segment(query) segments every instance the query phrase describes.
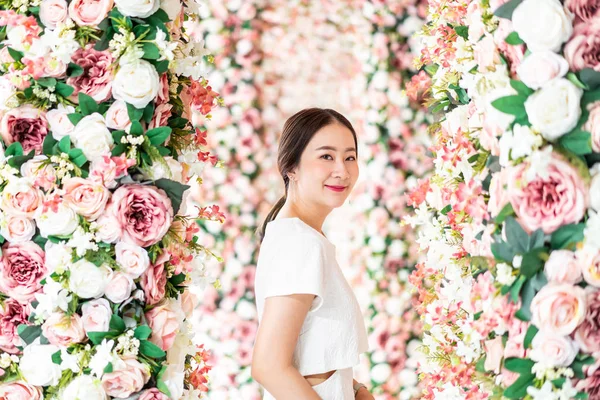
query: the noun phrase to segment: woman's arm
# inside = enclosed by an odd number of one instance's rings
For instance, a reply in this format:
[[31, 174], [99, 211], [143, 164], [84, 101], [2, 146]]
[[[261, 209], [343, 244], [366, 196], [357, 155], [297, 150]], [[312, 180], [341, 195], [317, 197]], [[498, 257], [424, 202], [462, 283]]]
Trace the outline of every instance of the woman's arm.
[[[370, 392], [365, 388], [361, 387], [357, 392], [356, 395], [355, 400], [374, 400], [374, 398]], [[353, 385], [357, 383], [357, 382], [354, 378], [353, 383]]]
[[304, 377], [293, 366], [292, 359], [300, 331], [315, 296], [311, 294], [294, 294], [290, 295], [268, 297], [265, 301], [263, 316], [257, 335], [253, 351], [251, 371], [252, 377], [277, 399], [294, 400], [320, 400], [319, 396]]

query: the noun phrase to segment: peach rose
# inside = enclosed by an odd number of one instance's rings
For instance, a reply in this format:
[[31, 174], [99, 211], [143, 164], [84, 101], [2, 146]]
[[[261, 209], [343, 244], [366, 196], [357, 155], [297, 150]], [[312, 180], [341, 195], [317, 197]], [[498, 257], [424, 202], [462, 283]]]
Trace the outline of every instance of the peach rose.
[[118, 398], [127, 398], [132, 394], [140, 391], [150, 378], [149, 367], [141, 363], [134, 358], [126, 358], [119, 362], [113, 364], [113, 372], [107, 373], [102, 376], [102, 383], [106, 393], [110, 396]]
[[169, 400], [169, 397], [164, 394], [157, 389], [156, 388], [152, 388], [150, 389], [144, 390], [141, 394], [138, 400]]
[[589, 113], [588, 119], [584, 125], [582, 129], [591, 133], [592, 146], [593, 152], [600, 152], [600, 100], [587, 106]]
[[140, 283], [144, 291], [146, 304], [154, 305], [161, 301], [165, 297], [166, 283], [166, 272], [165, 263], [170, 259], [170, 255], [166, 252], [163, 252], [157, 259], [155, 263], [148, 268], [141, 277]]
[[169, 350], [173, 345], [178, 331], [179, 331], [182, 318], [176, 311], [171, 309], [171, 302], [165, 302], [158, 305], [146, 313], [145, 315], [149, 325], [152, 330], [152, 334], [150, 341], [165, 351]]
[[586, 314], [587, 306], [586, 295], [583, 288], [564, 283], [550, 283], [539, 291], [533, 299], [531, 304], [532, 324], [539, 328], [540, 331], [549, 332], [561, 336], [565, 336], [571, 334], [579, 325], [583, 320]]
[[588, 309], [584, 320], [575, 332], [574, 337], [584, 352], [589, 353], [596, 353], [600, 351], [600, 291], [594, 288], [588, 287], [586, 290]]
[[497, 374], [500, 372], [500, 367], [503, 356], [504, 351], [504, 347], [501, 336], [498, 336], [494, 339], [485, 341], [484, 345], [486, 356], [484, 367], [486, 371], [492, 371]]
[[42, 400], [43, 398], [42, 388], [35, 386], [29, 384], [23, 381], [14, 381], [16, 382], [5, 383], [0, 385], [0, 399], [5, 400]]
[[184, 311], [186, 318], [189, 318], [198, 305], [199, 301], [198, 297], [190, 291], [188, 289], [180, 295], [181, 299], [182, 309]]
[[587, 68], [591, 68], [600, 72], [600, 15], [597, 15], [587, 21], [578, 23], [574, 28], [571, 38], [564, 47], [564, 54], [572, 70], [577, 71]]
[[489, 191], [490, 196], [488, 204], [488, 210], [491, 216], [495, 218], [509, 201], [508, 194], [506, 188], [508, 175], [507, 173], [508, 171], [505, 167], [498, 172], [494, 173], [490, 182]]
[[33, 186], [37, 186], [43, 189], [47, 192], [54, 188], [56, 184], [56, 171], [51, 164], [42, 165], [43, 162], [49, 158], [44, 155], [39, 155], [28, 161], [23, 164], [20, 170], [22, 176], [34, 179], [33, 180]]
[[532, 342], [532, 350], [529, 357], [534, 361], [543, 363], [545, 365], [555, 367], [569, 367], [574, 360], [579, 350], [579, 346], [570, 337], [566, 336], [557, 335], [550, 332], [538, 332]]
[[105, 295], [108, 299], [114, 303], [121, 303], [128, 299], [132, 292], [135, 287], [135, 284], [131, 278], [126, 274], [120, 271], [114, 271], [106, 287], [105, 291]]
[[86, 26], [97, 27], [100, 22], [104, 20], [113, 6], [113, 0], [72, 0], [69, 6], [69, 15], [77, 25]]
[[119, 265], [121, 271], [128, 275], [133, 279], [137, 279], [147, 270], [150, 265], [150, 260], [147, 251], [142, 247], [123, 242], [118, 242], [115, 247], [115, 255], [116, 261]]
[[36, 226], [34, 221], [28, 218], [20, 216], [5, 215], [0, 221], [0, 232], [5, 239], [13, 243], [21, 243], [30, 241], [35, 233]]
[[582, 271], [584, 280], [589, 284], [596, 287], [600, 287], [600, 252], [596, 249], [588, 248], [584, 248], [579, 254], [581, 271]]
[[67, 347], [72, 344], [83, 342], [86, 337], [82, 321], [79, 315], [75, 313], [69, 316], [61, 312], [55, 312], [46, 320], [42, 326], [42, 332], [52, 345]]
[[47, 112], [46, 117], [49, 124], [51, 133], [54, 139], [58, 141], [62, 139], [63, 137], [71, 135], [74, 129], [74, 126], [68, 118], [68, 114], [76, 112], [73, 106], [65, 106], [61, 104], [56, 109], [52, 109]]
[[578, 259], [577, 254], [568, 250], [558, 250], [551, 252], [549, 259], [546, 261], [544, 269], [545, 274], [549, 281], [557, 283], [567, 283], [574, 284], [578, 283], [582, 280], [580, 262]]
[[87, 179], [74, 177], [63, 180], [64, 200], [80, 215], [91, 221], [96, 220], [104, 210], [111, 194], [103, 185], [94, 181]]
[[96, 299], [84, 303], [82, 307], [82, 324], [86, 333], [91, 332], [105, 332], [109, 330], [109, 325], [112, 314], [112, 311], [109, 302], [105, 299]]
[[1, 197], [2, 195], [0, 206], [4, 212], [11, 215], [29, 218], [33, 218], [43, 201], [43, 194], [39, 189], [34, 187], [28, 179], [16, 179], [9, 182], [2, 192]]
[[108, 108], [105, 119], [107, 127], [117, 130], [122, 130], [129, 131], [131, 124], [128, 113], [126, 103], [121, 100], [117, 100]]
[[56, 29], [57, 25], [65, 21], [68, 15], [68, 6], [66, 0], [43, 0], [40, 5], [39, 16], [41, 21], [45, 26], [47, 28], [52, 30]]

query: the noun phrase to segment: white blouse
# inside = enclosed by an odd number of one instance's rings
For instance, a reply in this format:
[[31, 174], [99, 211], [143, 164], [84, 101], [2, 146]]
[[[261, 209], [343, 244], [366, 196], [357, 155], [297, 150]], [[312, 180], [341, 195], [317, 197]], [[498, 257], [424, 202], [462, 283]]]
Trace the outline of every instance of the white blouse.
[[268, 223], [258, 259], [255, 280], [255, 287], [259, 324], [262, 318], [266, 297], [303, 293], [316, 295], [302, 327], [293, 356], [294, 367], [298, 369], [301, 375], [309, 375], [351, 367], [359, 363], [359, 354], [368, 351], [367, 335], [362, 314], [355, 296], [344, 276], [336, 260], [335, 247], [327, 238], [298, 218], [278, 218]]

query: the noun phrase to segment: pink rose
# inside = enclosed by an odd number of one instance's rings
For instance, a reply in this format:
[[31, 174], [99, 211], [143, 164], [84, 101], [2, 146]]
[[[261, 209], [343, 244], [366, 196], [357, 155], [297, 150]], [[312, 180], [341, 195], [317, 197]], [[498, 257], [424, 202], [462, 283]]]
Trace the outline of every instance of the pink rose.
[[68, 6], [66, 0], [43, 0], [40, 5], [39, 16], [41, 21], [47, 28], [52, 30], [56, 29], [57, 25], [65, 21], [68, 15]]
[[131, 278], [126, 274], [120, 271], [114, 271], [110, 278], [109, 282], [106, 287], [105, 291], [105, 295], [111, 302], [116, 303], [122, 303], [130, 297], [131, 293], [135, 287], [135, 284]]
[[84, 303], [82, 307], [82, 324], [86, 333], [93, 332], [105, 332], [109, 330], [109, 325], [112, 314], [112, 311], [109, 302], [105, 299], [96, 299]]
[[22, 165], [20, 171], [22, 176], [32, 178], [34, 179], [32, 186], [37, 186], [47, 191], [48, 191], [54, 188], [56, 184], [56, 172], [52, 164], [42, 165], [43, 161], [48, 159], [46, 156], [40, 155], [41, 156], [36, 156]]
[[578, 257], [580, 260], [580, 268], [583, 274], [583, 278], [588, 284], [596, 287], [600, 287], [600, 251], [594, 249], [590, 249], [586, 248], [580, 252]]
[[128, 169], [137, 163], [134, 159], [127, 159], [123, 153], [123, 155], [116, 157], [103, 156], [96, 159], [92, 162], [90, 169], [90, 179], [96, 180], [102, 182], [107, 188], [112, 189], [117, 186], [116, 178], [117, 179], [128, 174]]
[[52, 135], [56, 140], [61, 140], [65, 136], [71, 135], [74, 129], [74, 126], [68, 118], [68, 114], [76, 112], [72, 106], [67, 106], [59, 105], [58, 108], [49, 110], [46, 115], [47, 120], [49, 124]]
[[0, 399], [5, 400], [42, 400], [43, 398], [42, 388], [40, 387], [34, 386], [22, 381], [15, 381], [15, 382], [0, 384]]
[[510, 33], [514, 31], [513, 25], [511, 21], [506, 19], [501, 19], [499, 23], [498, 27], [494, 33], [494, 40], [500, 52], [507, 60], [510, 67], [511, 76], [516, 76], [517, 70], [524, 58], [525, 50], [525, 45], [513, 45], [506, 43], [506, 39]]
[[589, 353], [596, 353], [600, 351], [600, 291], [588, 289], [586, 292], [587, 296], [587, 312], [583, 321], [575, 332], [574, 337], [580, 346], [582, 351]]
[[600, 399], [600, 366], [598, 361], [593, 364], [586, 369], [584, 366], [584, 371], [586, 375], [586, 378], [578, 381], [575, 387], [578, 391], [582, 391], [588, 394], [588, 400], [596, 400]]
[[525, 176], [529, 167], [528, 163], [519, 164], [511, 169], [511, 175], [508, 181], [508, 190], [509, 198], [523, 228], [529, 233], [541, 227], [545, 234], [551, 233], [563, 225], [579, 222], [584, 215], [587, 208], [588, 198], [588, 190], [585, 183], [575, 168], [561, 156], [553, 151], [545, 169], [546, 177], [537, 176], [528, 183]]
[[166, 302], [153, 308], [145, 314], [149, 326], [152, 330], [150, 341], [165, 351], [169, 350], [173, 345], [177, 333], [180, 329], [180, 316], [175, 311], [170, 308], [171, 303]]
[[107, 373], [102, 376], [102, 383], [106, 393], [110, 396], [118, 398], [126, 398], [142, 389], [144, 385], [148, 382], [150, 375], [148, 367], [138, 361], [134, 358], [127, 358], [122, 360], [123, 364], [118, 362], [113, 364], [114, 369], [113, 372]]
[[152, 388], [143, 391], [138, 399], [139, 400], [169, 400], [169, 397], [164, 394], [157, 389], [156, 388]]
[[0, 224], [0, 232], [5, 239], [13, 243], [21, 243], [30, 241], [35, 233], [36, 226], [33, 220], [20, 216], [5, 215], [5, 219]]
[[91, 221], [95, 220], [101, 215], [105, 208], [110, 196], [110, 192], [103, 185], [84, 178], [73, 177], [63, 180], [64, 200], [68, 204], [80, 215]]
[[573, 34], [565, 46], [564, 51], [565, 56], [572, 70], [577, 71], [587, 68], [591, 68], [600, 72], [600, 15], [597, 15], [586, 22], [581, 22], [574, 26]]
[[549, 281], [557, 283], [565, 283], [576, 284], [582, 281], [580, 262], [576, 254], [569, 250], [557, 250], [552, 252], [551, 253], [549, 258], [545, 264], [544, 271], [546, 276]]
[[84, 329], [81, 318], [78, 314], [74, 313], [70, 316], [67, 315], [61, 312], [55, 312], [46, 320], [42, 326], [42, 332], [52, 345], [67, 347], [72, 344], [83, 342], [86, 338]]
[[561, 56], [551, 51], [547, 50], [545, 51], [538, 51], [531, 54], [526, 58], [517, 69], [518, 76], [524, 84], [533, 89], [538, 89], [542, 87], [547, 83], [555, 79], [565, 76], [569, 69], [568, 62]]
[[22, 346], [22, 341], [18, 334], [17, 329], [20, 324], [24, 324], [29, 325], [28, 321], [29, 313], [29, 306], [20, 304], [20, 303], [13, 299], [6, 299], [0, 307], [0, 349], [10, 354], [20, 353], [16, 346]]
[[565, 7], [569, 9], [574, 14], [582, 20], [586, 21], [593, 18], [597, 14], [600, 9], [600, 3], [596, 0], [564, 0]]
[[148, 268], [150, 264], [150, 260], [147, 252], [144, 248], [124, 242], [118, 242], [115, 247], [115, 253], [116, 261], [119, 265], [121, 271], [128, 275], [133, 279], [139, 278]]
[[488, 210], [491, 217], [495, 218], [509, 201], [509, 197], [506, 188], [507, 185], [508, 171], [505, 167], [498, 172], [494, 173], [490, 182], [489, 191], [490, 197], [488, 203]]
[[129, 131], [131, 124], [128, 113], [126, 103], [121, 100], [117, 100], [108, 108], [105, 119], [107, 127], [117, 130], [122, 130]]
[[184, 311], [186, 318], [189, 318], [198, 305], [199, 304], [199, 300], [197, 296], [188, 290], [187, 290], [181, 294], [181, 298], [182, 310]]
[[600, 152], [600, 101], [598, 101], [588, 105], [589, 116], [586, 122], [582, 129], [591, 133], [592, 144], [592, 148], [594, 152]]
[[536, 362], [541, 362], [545, 365], [556, 367], [567, 367], [571, 365], [579, 351], [579, 346], [568, 336], [557, 335], [551, 332], [538, 332], [532, 342], [532, 350], [529, 357]]
[[173, 106], [170, 104], [166, 103], [157, 106], [154, 113], [153, 117], [148, 126], [148, 129], [153, 129], [157, 127], [163, 126], [167, 126], [167, 122], [169, 118], [170, 118], [172, 114], [171, 110]]
[[503, 357], [504, 349], [503, 341], [501, 336], [498, 336], [494, 339], [485, 341], [484, 345], [486, 356], [484, 367], [486, 371], [492, 371], [497, 374], [500, 372], [500, 368], [501, 362]]
[[142, 276], [140, 282], [145, 294], [147, 304], [154, 305], [164, 298], [166, 287], [166, 274], [165, 263], [170, 259], [170, 255], [166, 252], [163, 252], [157, 259], [155, 263], [148, 268]]
[[571, 334], [584, 319], [586, 312], [586, 295], [583, 288], [569, 284], [564, 284], [549, 283], [538, 292], [532, 301], [531, 306], [532, 318], [531, 322], [542, 331], [564, 336]]
[[152, 186], [137, 184], [128, 184], [118, 188], [114, 193], [111, 202], [113, 206], [112, 212], [116, 217], [118, 224], [122, 230], [122, 240], [143, 247], [147, 247], [159, 242], [167, 232], [173, 220], [173, 211], [170, 199], [163, 190]]
[[114, 216], [108, 212], [99, 217], [95, 222], [97, 228], [96, 237], [103, 242], [108, 243], [114, 243], [118, 241], [122, 234], [121, 228], [120, 227], [115, 216]]
[[7, 295], [22, 303], [27, 303], [33, 300], [36, 292], [41, 291], [41, 287], [40, 281], [46, 277], [45, 256], [44, 251], [35, 242], [17, 243], [7, 243], [2, 246], [2, 257], [0, 261], [0, 290]]
[[44, 58], [42, 75], [47, 77], [62, 78], [66, 76], [67, 65], [56, 56], [49, 55]]
[[156, 105], [158, 106], [162, 104], [168, 103], [170, 99], [169, 90], [169, 84], [168, 75], [165, 73], [159, 77], [159, 88], [156, 100]]
[[108, 13], [113, 6], [113, 0], [72, 0], [69, 6], [69, 15], [77, 25], [86, 26], [97, 27], [100, 22], [108, 15]]
[[30, 105], [24, 105], [8, 111], [4, 113], [0, 121], [0, 135], [7, 146], [15, 142], [20, 142], [25, 153], [35, 150], [36, 154], [41, 154], [43, 141], [48, 133], [48, 124], [44, 112]]
[[[75, 88], [73, 96], [75, 96], [80, 92], [88, 95], [98, 102], [106, 101], [111, 95], [112, 81], [112, 65], [113, 60], [109, 51], [98, 51], [89, 46], [79, 49], [72, 55], [72, 61], [84, 69], [84, 73], [76, 77], [71, 77], [67, 79], [67, 83]], [[71, 6], [79, 1], [74, 0], [71, 4]]]
[[7, 214], [29, 218], [33, 218], [35, 216], [38, 209], [43, 203], [43, 193], [32, 185], [30, 181], [26, 179], [16, 179], [9, 182], [2, 192], [1, 203], [2, 210]]

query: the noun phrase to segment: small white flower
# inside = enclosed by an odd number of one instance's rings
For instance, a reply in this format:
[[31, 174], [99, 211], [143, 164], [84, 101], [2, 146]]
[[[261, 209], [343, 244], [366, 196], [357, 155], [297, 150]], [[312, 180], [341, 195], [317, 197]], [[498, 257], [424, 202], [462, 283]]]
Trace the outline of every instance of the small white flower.
[[538, 389], [530, 385], [527, 389], [527, 393], [535, 400], [558, 400], [558, 396], [554, 392], [552, 383], [550, 381], [546, 381], [543, 385], [541, 389]]
[[91, 357], [89, 364], [92, 374], [99, 378], [103, 375], [105, 367], [111, 362], [112, 362], [115, 356], [112, 350], [114, 344], [114, 340], [103, 339], [103, 341], [98, 345], [95, 348], [96, 353]]
[[512, 285], [516, 278], [512, 273], [514, 269], [509, 265], [505, 263], [498, 263], [496, 266], [496, 278], [499, 283], [503, 285]]
[[512, 263], [514, 268], [520, 268], [521, 266], [523, 257], [521, 255], [517, 255], [513, 257]]
[[71, 239], [67, 242], [67, 246], [71, 247], [76, 249], [76, 252], [79, 257], [83, 257], [88, 250], [97, 251], [99, 246], [95, 242], [95, 238], [92, 232], [86, 232], [82, 227], [78, 227], [73, 234]]
[[170, 61], [174, 59], [175, 55], [174, 55], [173, 51], [177, 48], [178, 44], [177, 42], [170, 42], [165, 38], [167, 38], [166, 33], [162, 30], [156, 27], [157, 31], [155, 42], [161, 54], [161, 56], [158, 61], [165, 60], [165, 59]]
[[539, 177], [542, 179], [546, 179], [549, 177], [548, 168], [549, 163], [551, 159], [552, 146], [548, 146], [543, 149], [538, 151], [534, 151], [531, 156], [529, 166], [525, 174], [525, 178], [529, 183], [537, 177]]

